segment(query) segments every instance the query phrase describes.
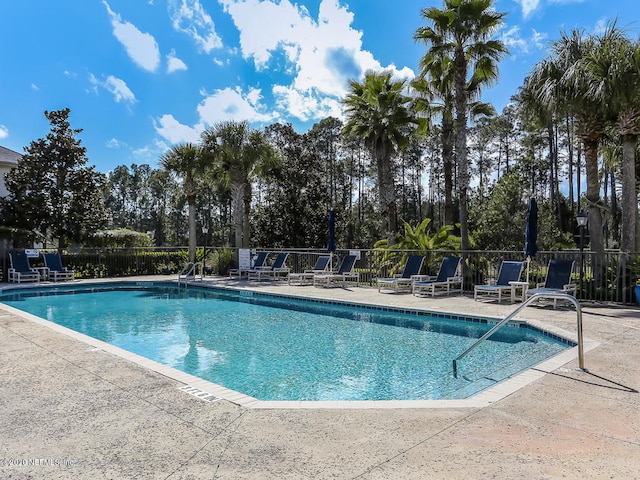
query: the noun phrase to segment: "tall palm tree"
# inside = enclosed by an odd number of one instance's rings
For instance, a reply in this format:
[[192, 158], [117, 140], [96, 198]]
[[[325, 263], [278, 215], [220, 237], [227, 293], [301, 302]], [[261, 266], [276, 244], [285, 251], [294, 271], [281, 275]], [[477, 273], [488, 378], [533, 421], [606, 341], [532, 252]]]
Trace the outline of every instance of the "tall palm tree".
[[536, 86], [532, 89], [540, 102], [555, 104], [558, 108], [565, 109], [575, 115], [577, 132], [583, 143], [587, 178], [586, 197], [589, 207], [589, 230], [592, 249], [595, 253], [593, 261], [596, 284], [600, 283], [600, 266], [604, 252], [603, 222], [601, 209], [603, 205], [600, 195], [600, 182], [598, 162], [599, 144], [605, 132], [607, 119], [609, 115], [607, 100], [601, 93], [597, 93], [595, 77], [587, 68], [586, 58], [596, 48], [596, 37], [585, 35], [582, 31], [575, 29], [570, 34], [562, 33], [560, 39], [553, 42], [551, 49], [551, 57], [535, 67], [527, 83]]
[[380, 72], [367, 71], [362, 82], [355, 80], [349, 80], [349, 90], [343, 102], [347, 120], [343, 130], [343, 134], [364, 139], [365, 144], [376, 164], [381, 212], [386, 216], [386, 236], [390, 244], [394, 244], [397, 231], [396, 206], [396, 197], [392, 159], [394, 154], [408, 145], [410, 129], [417, 121], [409, 108], [411, 100], [404, 92], [406, 80], [393, 80], [391, 72], [386, 71]]
[[200, 180], [200, 178], [209, 163], [206, 153], [199, 147], [190, 143], [183, 143], [175, 145], [168, 151], [161, 156], [160, 163], [163, 168], [182, 179], [182, 185], [188, 206], [188, 218], [189, 238], [188, 242], [189, 254], [189, 258], [191, 262], [195, 261], [196, 249], [196, 202]]
[[445, 0], [444, 9], [432, 7], [422, 10], [422, 17], [432, 25], [418, 29], [415, 36], [430, 44], [430, 53], [437, 57], [448, 57], [453, 60], [454, 70], [455, 138], [455, 152], [458, 164], [460, 219], [461, 246], [464, 251], [470, 248], [468, 225], [468, 191], [470, 179], [469, 164], [467, 157], [467, 141], [469, 102], [473, 95], [480, 92], [479, 86], [487, 83], [497, 78], [497, 63], [508, 50], [502, 41], [490, 39], [500, 26], [505, 13], [500, 13], [490, 9], [494, 0]]
[[596, 101], [604, 99], [615, 117], [617, 128], [622, 144], [622, 187], [621, 204], [622, 214], [620, 248], [623, 252], [638, 252], [636, 225], [638, 211], [637, 202], [636, 171], [636, 149], [638, 137], [640, 133], [640, 44], [630, 40], [614, 21], [601, 36], [597, 37], [595, 46], [586, 57], [586, 67], [595, 79], [591, 91]]
[[[453, 183], [455, 134], [453, 104], [454, 106], [453, 85], [454, 74], [453, 61], [449, 57], [438, 55], [443, 51], [438, 51], [433, 55], [428, 52], [421, 60], [422, 74], [411, 83], [412, 87], [418, 95], [416, 106], [417, 113], [425, 112], [430, 117], [438, 115], [441, 119], [440, 135], [442, 146], [442, 159], [444, 182], [445, 208], [444, 225], [454, 225]], [[413, 39], [423, 41], [428, 39], [417, 32]]]
[[234, 224], [235, 228], [235, 246], [250, 247], [250, 213], [252, 194], [252, 181], [267, 170], [277, 165], [278, 161], [275, 149], [270, 145], [263, 133], [250, 127], [248, 122], [227, 121], [218, 123], [202, 133], [203, 147], [214, 156], [216, 165], [226, 176], [231, 192]]

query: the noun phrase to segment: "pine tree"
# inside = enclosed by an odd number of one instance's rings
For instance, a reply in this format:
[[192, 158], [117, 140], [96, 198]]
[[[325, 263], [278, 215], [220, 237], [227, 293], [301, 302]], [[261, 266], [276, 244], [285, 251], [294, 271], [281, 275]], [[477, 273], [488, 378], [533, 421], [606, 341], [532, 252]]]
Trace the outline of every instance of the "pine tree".
[[83, 131], [79, 129], [72, 129], [68, 120], [70, 109], [43, 112], [51, 125], [51, 130], [46, 137], [31, 142], [17, 166], [6, 175], [6, 185], [10, 195], [3, 202], [3, 215], [9, 225], [35, 231], [41, 239], [52, 239], [61, 247], [74, 243], [82, 242], [87, 236], [106, 225], [107, 214], [102, 201], [102, 193], [106, 180], [104, 175], [87, 166], [86, 150], [75, 136]]

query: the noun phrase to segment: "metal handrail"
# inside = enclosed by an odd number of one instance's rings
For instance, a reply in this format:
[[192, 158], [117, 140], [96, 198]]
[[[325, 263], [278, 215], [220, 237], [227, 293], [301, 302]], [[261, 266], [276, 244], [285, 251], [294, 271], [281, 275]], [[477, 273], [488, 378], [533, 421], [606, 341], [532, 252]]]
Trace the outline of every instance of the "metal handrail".
[[580, 302], [574, 296], [563, 293], [537, 293], [527, 299], [513, 311], [505, 317], [492, 328], [482, 336], [472, 345], [461, 354], [453, 360], [453, 369], [454, 377], [458, 379], [457, 368], [457, 362], [465, 356], [476, 347], [492, 335], [509, 321], [521, 310], [534, 301], [541, 299], [561, 299], [569, 301], [576, 307], [577, 319], [578, 352], [579, 360], [579, 369], [583, 371], [588, 371], [584, 366], [584, 353], [583, 342], [582, 319], [582, 311]]
[[[196, 271], [197, 266], [201, 266], [201, 262], [188, 262], [179, 274], [178, 277], [178, 286], [183, 279], [186, 287], [190, 277], [194, 277], [193, 278], [195, 282], [196, 276], [195, 269]], [[202, 281], [202, 268], [200, 276]]]

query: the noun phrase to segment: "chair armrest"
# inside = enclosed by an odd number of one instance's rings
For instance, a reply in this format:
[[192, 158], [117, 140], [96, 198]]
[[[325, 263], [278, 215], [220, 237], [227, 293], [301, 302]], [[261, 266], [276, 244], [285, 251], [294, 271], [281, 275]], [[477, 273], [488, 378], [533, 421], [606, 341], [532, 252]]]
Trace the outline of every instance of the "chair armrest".
[[428, 275], [412, 275], [411, 278], [412, 281], [430, 281], [436, 279], [434, 278], [438, 278], [436, 276]]

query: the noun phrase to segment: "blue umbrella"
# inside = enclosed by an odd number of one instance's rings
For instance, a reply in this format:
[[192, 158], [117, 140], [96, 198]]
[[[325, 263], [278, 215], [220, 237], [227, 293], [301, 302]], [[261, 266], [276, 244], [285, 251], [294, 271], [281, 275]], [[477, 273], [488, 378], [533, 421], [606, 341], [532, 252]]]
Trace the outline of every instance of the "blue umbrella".
[[538, 217], [538, 209], [536, 201], [534, 197], [530, 198], [528, 209], [525, 226], [525, 238], [524, 253], [527, 258], [527, 283], [529, 280], [529, 267], [530, 259], [537, 253]]

